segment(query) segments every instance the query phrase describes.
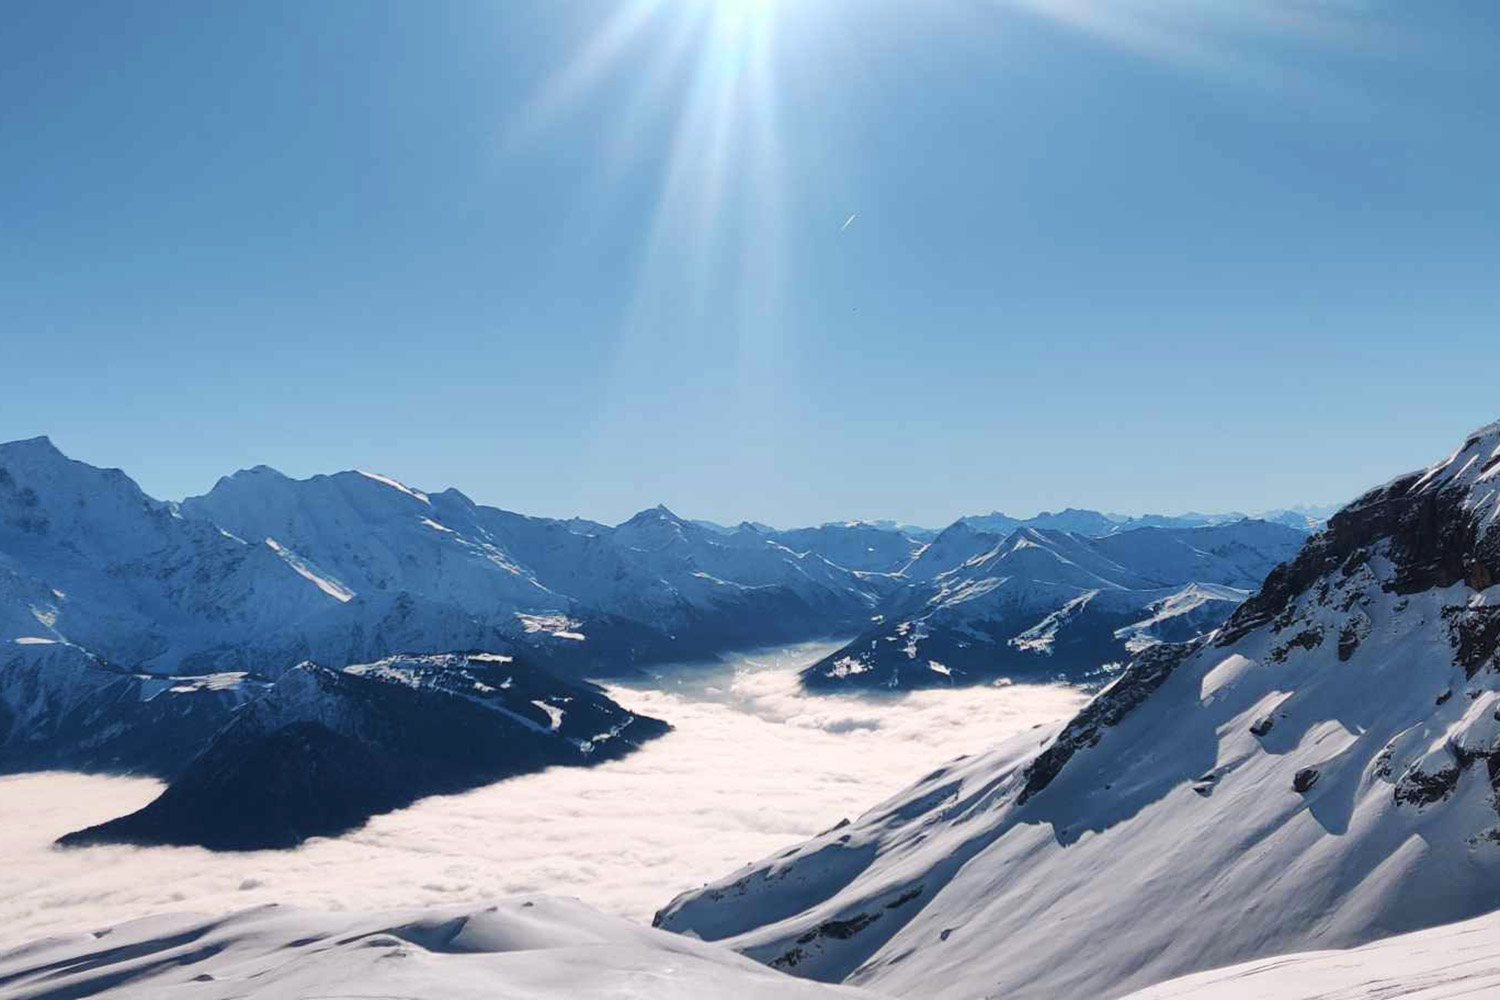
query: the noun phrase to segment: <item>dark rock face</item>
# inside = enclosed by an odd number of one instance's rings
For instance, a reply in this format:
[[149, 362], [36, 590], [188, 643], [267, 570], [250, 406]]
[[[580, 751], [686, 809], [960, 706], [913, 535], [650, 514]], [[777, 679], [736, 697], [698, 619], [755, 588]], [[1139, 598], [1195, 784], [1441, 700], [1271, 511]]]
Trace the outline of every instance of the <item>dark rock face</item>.
[[1172, 672], [1189, 656], [1200, 648], [1202, 643], [1156, 646], [1144, 652], [1109, 686], [1068, 723], [1053, 742], [1023, 770], [1024, 784], [1016, 801], [1019, 806], [1047, 787], [1072, 757], [1079, 751], [1096, 745], [1109, 727], [1116, 725], [1140, 705], [1171, 676]]
[[[1225, 647], [1282, 615], [1299, 595], [1335, 574], [1348, 577], [1368, 561], [1377, 545], [1386, 542], [1385, 551], [1395, 570], [1383, 588], [1397, 594], [1413, 594], [1466, 582], [1476, 590], [1500, 578], [1500, 532], [1482, 536], [1477, 515], [1465, 507], [1467, 489], [1440, 479], [1428, 480], [1425, 473], [1411, 473], [1363, 495], [1331, 518], [1326, 529], [1310, 539], [1294, 560], [1273, 570], [1260, 591], [1237, 610], [1220, 633], [1218, 644]], [[1481, 437], [1470, 438], [1459, 457], [1480, 447]]]
[[1422, 807], [1446, 799], [1456, 787], [1465, 768], [1456, 758], [1450, 765], [1434, 772], [1425, 771], [1415, 768], [1409, 770], [1401, 776], [1394, 789], [1393, 796], [1396, 804]]
[[1293, 781], [1293, 790], [1300, 794], [1304, 794], [1312, 789], [1319, 779], [1319, 771], [1314, 768], [1303, 768], [1296, 772]]
[[1357, 614], [1349, 619], [1340, 630], [1337, 651], [1340, 662], [1347, 662], [1354, 654], [1360, 644], [1369, 633], [1371, 623], [1367, 616]]
[[1457, 662], [1464, 667], [1467, 677], [1471, 679], [1483, 668], [1494, 668], [1497, 664], [1496, 650], [1500, 647], [1500, 606], [1459, 606], [1445, 608], [1442, 615], [1449, 629], [1450, 641], [1454, 649]]
[[1310, 651], [1319, 647], [1323, 641], [1324, 634], [1321, 628], [1309, 628], [1300, 631], [1287, 640], [1271, 650], [1268, 657], [1274, 662], [1284, 662], [1289, 654], [1296, 649]]
[[262, 697], [244, 707], [158, 799], [133, 814], [63, 837], [59, 843], [197, 844], [217, 851], [293, 847], [307, 838], [343, 833], [375, 814], [401, 807], [425, 795], [451, 793], [553, 765], [588, 765], [623, 756], [669, 728], [664, 722], [627, 712], [595, 688], [565, 683], [546, 673], [511, 660], [450, 655], [400, 659], [339, 671], [306, 664], [286, 675]]
[[1421, 808], [1447, 799], [1456, 789], [1464, 773], [1480, 762], [1484, 762], [1491, 789], [1496, 795], [1497, 809], [1500, 809], [1500, 747], [1468, 747], [1451, 740], [1446, 749], [1447, 758], [1441, 767], [1429, 770], [1415, 765], [1402, 774], [1393, 791], [1395, 804]]
[[878, 922], [886, 911], [898, 910], [923, 895], [923, 887], [919, 885], [906, 890], [874, 911], [860, 912], [848, 917], [825, 921], [797, 938], [795, 946], [769, 960], [768, 964], [775, 969], [790, 970], [796, 968], [806, 957], [805, 948], [823, 940], [848, 941]]

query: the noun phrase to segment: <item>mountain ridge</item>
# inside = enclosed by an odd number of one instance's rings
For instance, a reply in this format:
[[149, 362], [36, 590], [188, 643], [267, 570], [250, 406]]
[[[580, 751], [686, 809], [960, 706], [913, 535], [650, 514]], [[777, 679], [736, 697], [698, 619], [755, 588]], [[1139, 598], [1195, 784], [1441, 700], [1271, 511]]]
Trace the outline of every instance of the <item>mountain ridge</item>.
[[956, 998], [996, 993], [1018, 1000], [1066, 995], [1115, 997], [1173, 977], [1281, 952], [1356, 946], [1395, 933], [1446, 924], [1492, 910], [1500, 883], [1500, 620], [1500, 423], [1473, 433], [1451, 457], [1369, 491], [1342, 510], [1219, 629], [1190, 643], [1155, 645], [1141, 654], [1072, 720], [943, 768], [847, 825], [676, 898], [657, 915], [657, 925], [725, 943], [773, 966], [814, 979], [852, 983], [901, 996]]

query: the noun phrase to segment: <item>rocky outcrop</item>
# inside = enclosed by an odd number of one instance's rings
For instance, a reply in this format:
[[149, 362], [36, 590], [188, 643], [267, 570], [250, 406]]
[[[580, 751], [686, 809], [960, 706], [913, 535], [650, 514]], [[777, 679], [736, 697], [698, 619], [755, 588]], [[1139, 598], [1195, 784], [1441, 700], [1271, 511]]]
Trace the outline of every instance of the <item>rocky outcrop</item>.
[[1201, 642], [1155, 647], [1144, 652], [1113, 682], [1087, 705], [1023, 771], [1024, 782], [1016, 801], [1019, 806], [1047, 787], [1067, 763], [1081, 750], [1095, 746], [1108, 728], [1116, 725], [1137, 708], [1170, 677], [1172, 673], [1183, 661], [1200, 647]]
[[1326, 528], [1311, 538], [1294, 560], [1273, 570], [1257, 593], [1234, 613], [1217, 639], [1220, 646], [1232, 644], [1256, 628], [1275, 622], [1299, 595], [1333, 577], [1348, 577], [1378, 554], [1391, 562], [1391, 572], [1380, 582], [1383, 589], [1403, 596], [1466, 582], [1472, 590], [1485, 590], [1500, 577], [1500, 532], [1481, 532], [1481, 523], [1493, 512], [1476, 503], [1470, 487], [1493, 476], [1500, 468], [1486, 450], [1495, 446], [1496, 424], [1472, 435], [1460, 450], [1438, 469], [1410, 473], [1366, 493], [1330, 518]]

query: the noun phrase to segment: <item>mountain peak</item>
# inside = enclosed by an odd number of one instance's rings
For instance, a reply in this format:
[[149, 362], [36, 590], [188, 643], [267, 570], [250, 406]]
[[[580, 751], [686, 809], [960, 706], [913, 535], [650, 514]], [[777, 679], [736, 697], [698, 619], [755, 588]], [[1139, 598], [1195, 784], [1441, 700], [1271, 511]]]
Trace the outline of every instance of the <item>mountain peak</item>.
[[275, 468], [265, 464], [258, 464], [247, 469], [241, 469], [231, 474], [228, 479], [270, 478], [286, 480], [291, 478]]
[[664, 504], [660, 503], [653, 507], [642, 510], [621, 524], [620, 527], [629, 526], [643, 526], [658, 523], [684, 524], [684, 521]]
[[66, 460], [67, 456], [59, 450], [48, 436], [42, 435], [35, 437], [0, 443], [0, 456], [10, 456], [35, 460]]

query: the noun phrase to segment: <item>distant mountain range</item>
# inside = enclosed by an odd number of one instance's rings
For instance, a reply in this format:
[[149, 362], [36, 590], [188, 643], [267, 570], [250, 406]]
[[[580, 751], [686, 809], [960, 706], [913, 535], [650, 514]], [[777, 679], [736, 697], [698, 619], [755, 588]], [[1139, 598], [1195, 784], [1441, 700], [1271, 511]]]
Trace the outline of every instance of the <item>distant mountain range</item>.
[[[527, 653], [534, 661], [567, 675], [622, 675], [646, 663], [683, 660], [752, 645], [860, 632], [895, 603], [910, 603], [911, 582], [931, 578], [956, 534], [987, 539], [1021, 529], [994, 527], [1003, 514], [962, 520], [928, 542], [901, 528], [858, 521], [779, 531], [751, 522], [728, 529], [682, 519], [664, 507], [649, 508], [619, 525], [530, 517], [476, 504], [455, 489], [429, 494], [382, 475], [351, 471], [296, 481], [262, 465], [224, 478], [207, 494], [174, 503], [149, 498], [125, 473], [67, 459], [44, 437], [0, 445], [0, 643], [68, 642], [127, 672], [193, 675], [239, 671], [270, 679], [306, 659], [334, 667], [405, 653], [469, 649]], [[1133, 530], [1094, 512], [1071, 511], [1015, 524], [1041, 528], [1041, 521], [1074, 524], [1080, 534], [1129, 536]]]
[[[1319, 952], [1150, 988], [1141, 997], [1491, 995], [1500, 979], [1493, 918], [1336, 956], [1327, 951], [1492, 912], [1500, 891], [1500, 423], [1471, 434], [1448, 458], [1377, 487], [1337, 513], [1218, 628], [1188, 642], [1149, 645], [1070, 721], [940, 768], [863, 816], [679, 897], [658, 913], [657, 926], [717, 941], [795, 975], [924, 1000], [1117, 997], [1185, 973], [1299, 951]], [[1121, 554], [1028, 528], [1032, 535], [1013, 535], [985, 562], [1043, 558], [1109, 581]], [[1133, 549], [1144, 531], [1115, 535]]]
[[[430, 494], [384, 475], [356, 470], [296, 481], [262, 465], [221, 479], [208, 494], [175, 503], [149, 498], [125, 473], [70, 460], [44, 438], [0, 444], [0, 773], [54, 767], [152, 773], [174, 782], [157, 803], [78, 837], [236, 847], [282, 845], [341, 830], [418, 797], [553, 764], [590, 763], [624, 751], [658, 731], [657, 721], [632, 717], [581, 678], [632, 674], [645, 664], [689, 660], [760, 645], [855, 633], [859, 640], [805, 676], [809, 687], [905, 687], [976, 682], [1009, 675], [1083, 679], [1151, 642], [1189, 637], [1220, 623], [1273, 564], [1293, 554], [1302, 533], [1260, 520], [1191, 527], [1145, 527], [1083, 510], [1013, 522], [1002, 515], [963, 519], [934, 536], [897, 525], [851, 522], [779, 531], [750, 521], [732, 528], [685, 520], [659, 505], [616, 525], [525, 516], [475, 503], [455, 489]], [[494, 752], [457, 753], [443, 739], [456, 731]], [[566, 701], [561, 727], [547, 720]]]
[[1220, 625], [1276, 565], [1292, 557], [1308, 536], [1278, 523], [1248, 520], [1212, 526], [1180, 528], [1142, 527], [1092, 537], [1054, 528], [986, 529], [982, 519], [964, 519], [944, 531], [902, 572], [907, 585], [887, 599], [873, 625], [840, 650], [803, 671], [804, 685], [816, 690], [903, 689], [974, 683], [999, 678], [1105, 679], [1104, 665], [1121, 665], [1150, 644], [1189, 639]]

